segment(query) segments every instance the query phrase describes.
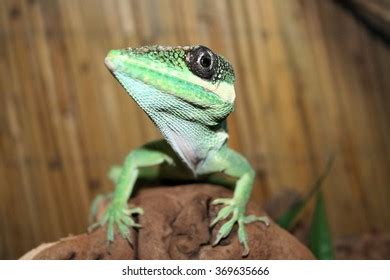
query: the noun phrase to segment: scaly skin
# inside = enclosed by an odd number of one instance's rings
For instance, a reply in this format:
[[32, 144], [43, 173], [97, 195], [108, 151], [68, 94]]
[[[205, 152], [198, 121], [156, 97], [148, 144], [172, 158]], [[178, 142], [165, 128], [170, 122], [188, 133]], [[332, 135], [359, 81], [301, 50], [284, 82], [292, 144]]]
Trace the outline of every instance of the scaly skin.
[[220, 228], [213, 245], [217, 245], [221, 240], [229, 235], [233, 227], [237, 222], [239, 240], [244, 248], [243, 255], [247, 255], [249, 251], [248, 239], [245, 229], [245, 224], [259, 221], [269, 225], [268, 217], [245, 216], [245, 211], [252, 190], [255, 174], [253, 169], [245, 158], [227, 146], [226, 117], [233, 111], [235, 95], [234, 86], [234, 72], [229, 62], [204, 46], [174, 47], [151, 46], [134, 49], [111, 50], [105, 60], [106, 65], [127, 92], [147, 114], [160, 130], [165, 139], [147, 144], [131, 152], [126, 158], [123, 165], [114, 167], [109, 174], [116, 186], [112, 201], [103, 216], [93, 227], [108, 224], [108, 241], [113, 241], [115, 225], [123, 237], [131, 241], [129, 234], [129, 227], [140, 227], [130, 215], [143, 213], [141, 208], [128, 209], [127, 202], [132, 193], [134, 184], [138, 178], [185, 178], [200, 179], [212, 182], [220, 173], [235, 179], [234, 197], [216, 199], [211, 203], [224, 205], [210, 226], [229, 218]]

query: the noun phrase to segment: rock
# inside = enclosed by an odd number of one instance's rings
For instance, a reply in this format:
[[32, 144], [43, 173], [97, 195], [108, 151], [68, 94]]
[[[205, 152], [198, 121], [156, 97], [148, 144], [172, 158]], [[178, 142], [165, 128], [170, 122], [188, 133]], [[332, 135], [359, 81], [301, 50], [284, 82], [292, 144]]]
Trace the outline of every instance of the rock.
[[71, 236], [52, 243], [43, 244], [25, 254], [21, 259], [58, 260], [92, 260], [105, 259], [109, 260], [128, 259], [134, 259], [135, 255], [134, 250], [128, 242], [129, 241], [123, 239], [118, 235], [115, 236], [115, 242], [108, 246], [106, 238], [106, 231], [103, 227], [89, 234], [83, 234], [75, 236]]
[[[23, 256], [24, 259], [242, 259], [242, 248], [238, 240], [236, 226], [228, 237], [214, 247], [210, 245], [214, 240], [221, 223], [210, 229], [209, 224], [221, 206], [213, 206], [209, 204], [215, 198], [232, 196], [232, 192], [220, 186], [201, 184], [170, 187], [161, 187], [144, 189], [140, 190], [136, 197], [130, 200], [130, 204], [144, 207], [145, 214], [138, 217], [142, 227], [139, 231], [132, 231], [134, 248], [117, 234], [111, 246], [107, 246], [105, 229], [101, 228], [88, 235], [84, 234], [64, 239], [54, 243], [42, 245]], [[315, 259], [310, 251], [294, 237], [271, 221], [271, 225], [268, 227], [259, 222], [246, 225], [250, 248], [250, 254], [244, 259]], [[250, 203], [247, 214], [265, 215], [254, 204]]]

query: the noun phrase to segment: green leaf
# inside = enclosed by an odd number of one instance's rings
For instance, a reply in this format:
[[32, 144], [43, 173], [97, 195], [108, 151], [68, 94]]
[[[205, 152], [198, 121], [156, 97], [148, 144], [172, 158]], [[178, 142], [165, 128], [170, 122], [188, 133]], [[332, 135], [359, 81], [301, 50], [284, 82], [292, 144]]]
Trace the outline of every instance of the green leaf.
[[322, 192], [319, 192], [317, 195], [315, 208], [309, 237], [310, 241], [309, 246], [316, 258], [321, 260], [330, 259], [334, 259], [334, 255], [332, 243], [330, 230], [327, 219], [324, 200]]
[[293, 222], [294, 222], [296, 218], [303, 209], [305, 205], [303, 201], [299, 201], [293, 205], [283, 214], [278, 218], [276, 222], [277, 222], [278, 225], [287, 230], [291, 229], [294, 224]]
[[289, 230], [295, 225], [296, 219], [298, 216], [306, 206], [309, 200], [317, 193], [318, 193], [322, 186], [325, 179], [328, 175], [330, 171], [334, 161], [334, 157], [332, 155], [328, 160], [325, 168], [323, 172], [316, 180], [309, 192], [303, 200], [299, 201], [291, 206], [288, 210], [277, 219], [277, 224], [283, 228]]

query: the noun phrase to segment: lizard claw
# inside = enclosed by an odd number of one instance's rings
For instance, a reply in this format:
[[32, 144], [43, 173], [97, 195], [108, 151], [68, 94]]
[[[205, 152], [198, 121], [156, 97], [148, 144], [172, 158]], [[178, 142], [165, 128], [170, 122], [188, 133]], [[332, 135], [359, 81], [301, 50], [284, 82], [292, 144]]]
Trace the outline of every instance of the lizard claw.
[[124, 213], [127, 215], [140, 214], [140, 215], [144, 214], [144, 210], [143, 209], [139, 207], [134, 207], [136, 208], [124, 209]]
[[143, 214], [143, 209], [139, 207], [132, 208], [128, 208], [126, 203], [124, 206], [112, 203], [106, 208], [105, 212], [98, 222], [90, 226], [87, 230], [90, 232], [97, 228], [102, 226], [107, 225], [107, 239], [109, 243], [114, 241], [115, 231], [115, 226], [119, 231], [120, 235], [125, 239], [132, 245], [134, 244], [131, 238], [131, 233], [130, 228], [139, 228], [142, 226], [135, 221], [130, 215], [137, 214]]
[[271, 225], [270, 224], [270, 221], [268, 217], [266, 216], [262, 216], [248, 215], [250, 216], [245, 216], [243, 219], [243, 223], [246, 224], [247, 224], [258, 221], [261, 222], [262, 222], [267, 226]]
[[93, 231], [101, 226], [100, 223], [96, 222], [98, 223], [94, 223], [89, 226], [87, 230], [87, 231], [89, 234], [93, 232]]
[[213, 200], [211, 203], [212, 205], [225, 204], [225, 205], [230, 204], [232, 203], [232, 199], [230, 198], [220, 198]]
[[212, 246], [216, 246], [222, 239], [227, 237], [230, 233], [235, 223], [239, 224], [238, 225], [238, 237], [239, 241], [243, 247], [243, 256], [247, 256], [249, 253], [248, 237], [245, 228], [245, 224], [247, 224], [258, 221], [263, 223], [267, 226], [269, 226], [270, 222], [268, 217], [264, 216], [257, 216], [253, 215], [245, 216], [245, 207], [239, 203], [235, 203], [234, 199], [217, 199], [212, 202], [212, 204], [225, 204], [226, 206], [221, 209], [211, 223], [210, 226], [211, 227], [231, 215], [230, 219], [224, 223], [218, 231], [216, 238], [212, 245]]
[[230, 210], [233, 211], [233, 215], [231, 219], [224, 223], [221, 227], [218, 232], [215, 240], [213, 244], [213, 246], [216, 246], [222, 239], [227, 237], [230, 233], [233, 227], [237, 220], [239, 214], [237, 210], [235, 208], [234, 210]]
[[220, 221], [225, 219], [230, 215], [232, 210], [232, 206], [230, 205], [228, 206], [226, 206], [219, 211], [217, 215], [210, 224], [210, 227], [212, 227]]

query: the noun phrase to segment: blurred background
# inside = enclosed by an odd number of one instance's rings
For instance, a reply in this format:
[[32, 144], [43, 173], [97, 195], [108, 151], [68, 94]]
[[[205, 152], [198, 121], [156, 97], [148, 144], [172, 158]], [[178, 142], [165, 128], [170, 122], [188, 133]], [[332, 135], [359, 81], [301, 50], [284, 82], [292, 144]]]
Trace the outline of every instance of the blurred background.
[[[256, 169], [257, 179], [253, 196], [259, 207], [288, 189], [303, 197], [324, 169], [329, 157], [335, 156], [334, 165], [323, 185], [326, 211], [333, 240], [352, 240], [355, 247], [362, 239], [387, 240], [385, 246], [390, 247], [390, 170], [390, 102], [389, 1], [275, 0], [158, 1], [96, 0], [0, 0], [0, 259], [17, 258], [34, 246], [86, 230], [89, 205], [96, 194], [114, 190], [106, 175], [110, 166], [121, 162], [129, 150], [161, 136], [147, 117], [125, 93], [104, 66], [103, 60], [109, 49], [155, 44], [168, 45], [203, 44], [228, 58], [234, 66], [236, 74], [236, 109], [229, 119], [230, 145], [246, 156]], [[311, 210], [302, 214], [310, 218]]]

